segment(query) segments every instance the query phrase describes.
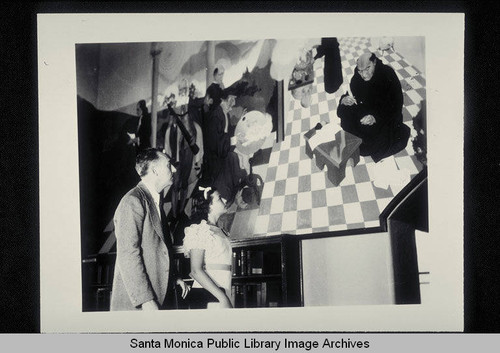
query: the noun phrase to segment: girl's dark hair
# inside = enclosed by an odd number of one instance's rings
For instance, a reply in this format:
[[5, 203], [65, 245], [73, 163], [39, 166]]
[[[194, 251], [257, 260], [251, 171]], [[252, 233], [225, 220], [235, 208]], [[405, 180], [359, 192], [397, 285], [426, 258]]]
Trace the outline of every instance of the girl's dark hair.
[[216, 190], [216, 189], [212, 187], [206, 192], [198, 186], [194, 191], [191, 197], [192, 201], [192, 213], [190, 218], [192, 224], [197, 224], [204, 220], [208, 220], [208, 215], [211, 203], [212, 203], [212, 196]]

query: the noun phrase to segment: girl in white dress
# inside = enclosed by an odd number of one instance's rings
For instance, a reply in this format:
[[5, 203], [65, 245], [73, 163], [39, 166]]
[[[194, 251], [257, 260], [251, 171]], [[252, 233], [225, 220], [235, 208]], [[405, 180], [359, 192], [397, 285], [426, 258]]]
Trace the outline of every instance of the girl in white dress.
[[216, 307], [223, 308], [232, 308], [233, 306], [230, 300], [231, 288], [231, 275], [232, 251], [230, 239], [224, 231], [216, 225], [220, 216], [226, 212], [226, 201], [220, 197], [219, 192], [212, 188], [200, 188], [193, 195], [193, 211], [191, 219], [196, 222], [185, 229], [184, 248], [185, 256], [190, 258], [191, 271], [190, 276], [195, 280], [191, 291], [187, 298], [190, 309], [199, 309]]

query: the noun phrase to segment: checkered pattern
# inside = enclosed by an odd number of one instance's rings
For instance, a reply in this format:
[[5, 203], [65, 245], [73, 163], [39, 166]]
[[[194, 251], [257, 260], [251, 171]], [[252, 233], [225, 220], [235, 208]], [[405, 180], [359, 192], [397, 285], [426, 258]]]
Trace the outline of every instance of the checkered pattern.
[[[300, 102], [292, 98], [286, 116], [284, 141], [274, 144], [270, 157], [269, 164], [255, 167], [254, 172], [260, 174], [265, 182], [260, 208], [257, 213], [253, 235], [302, 234], [379, 226], [379, 215], [399, 190], [383, 189], [376, 187], [373, 182], [375, 162], [369, 157], [361, 157], [359, 163], [353, 168], [347, 166], [345, 179], [336, 187], [327, 179], [326, 170], [320, 170], [314, 161], [305, 154], [305, 141], [303, 134], [320, 122], [328, 123], [338, 119], [336, 112], [340, 97], [349, 89], [349, 84], [354, 73], [357, 58], [366, 51], [376, 52], [383, 63], [393, 67], [401, 81], [404, 97], [404, 122], [412, 129], [412, 118], [420, 111], [420, 103], [425, 97], [425, 77], [399, 54], [391, 50], [382, 52], [371, 46], [368, 38], [339, 38], [344, 82], [337, 92], [328, 95], [324, 90], [323, 59], [316, 60], [314, 65], [315, 73], [315, 81], [312, 88], [312, 101], [310, 107], [306, 108], [301, 107]], [[423, 168], [415, 157], [410, 139], [406, 149], [393, 156], [399, 169], [408, 169], [412, 178]]]

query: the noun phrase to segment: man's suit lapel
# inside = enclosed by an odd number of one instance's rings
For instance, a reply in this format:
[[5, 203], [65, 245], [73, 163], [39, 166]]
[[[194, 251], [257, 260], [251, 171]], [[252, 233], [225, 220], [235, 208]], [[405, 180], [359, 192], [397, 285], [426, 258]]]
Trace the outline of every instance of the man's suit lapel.
[[162, 228], [161, 219], [159, 213], [158, 215], [158, 210], [150, 193], [146, 186], [141, 182], [137, 185], [144, 195], [144, 198], [146, 202], [154, 229], [165, 243], [164, 234]]
[[160, 196], [160, 213], [161, 224], [164, 236], [165, 243], [170, 250], [172, 247], [172, 241], [170, 229], [164, 210], [163, 206], [164, 204], [164, 200], [163, 193], [161, 193]]

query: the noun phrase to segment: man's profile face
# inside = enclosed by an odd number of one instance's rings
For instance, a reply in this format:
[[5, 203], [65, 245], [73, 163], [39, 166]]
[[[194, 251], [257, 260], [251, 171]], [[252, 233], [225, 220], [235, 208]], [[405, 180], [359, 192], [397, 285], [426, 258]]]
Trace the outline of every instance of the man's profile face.
[[155, 168], [158, 178], [161, 189], [163, 189], [171, 185], [173, 181], [173, 174], [176, 170], [174, 166], [170, 162], [167, 156], [163, 154], [161, 154], [159, 159], [155, 163]]
[[366, 81], [370, 81], [373, 76], [375, 68], [375, 63], [369, 60], [366, 61], [360, 60], [357, 66], [358, 72], [363, 80]]

